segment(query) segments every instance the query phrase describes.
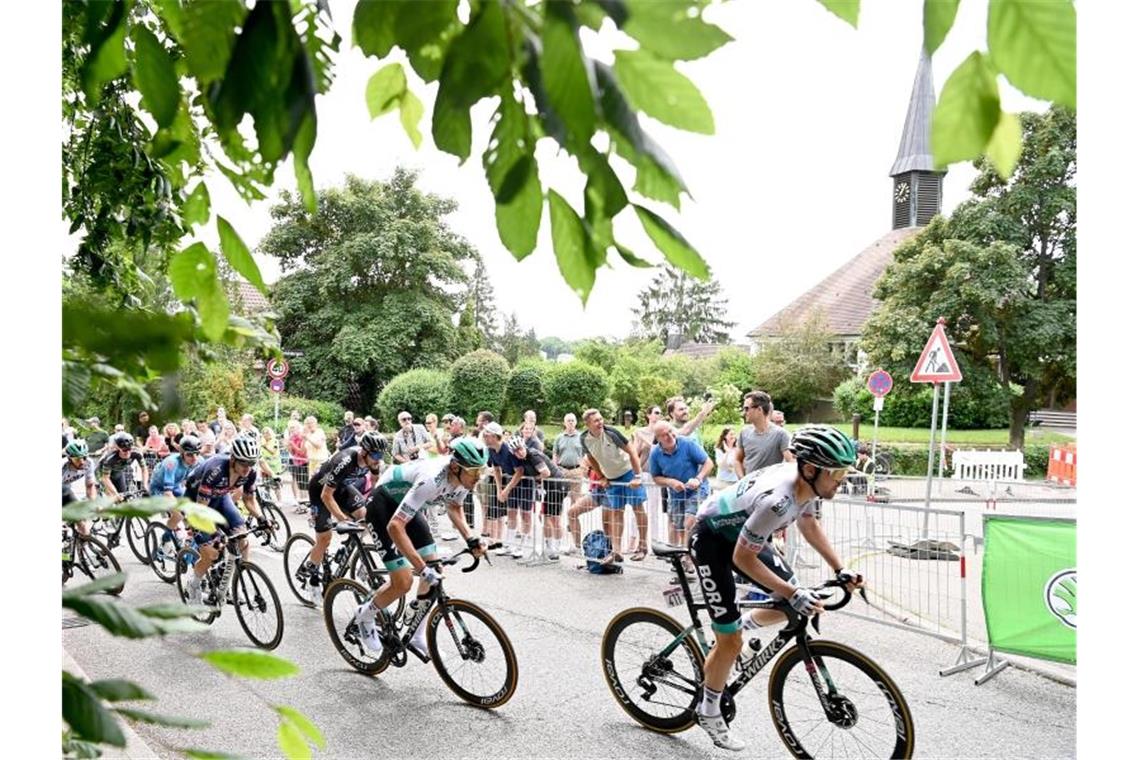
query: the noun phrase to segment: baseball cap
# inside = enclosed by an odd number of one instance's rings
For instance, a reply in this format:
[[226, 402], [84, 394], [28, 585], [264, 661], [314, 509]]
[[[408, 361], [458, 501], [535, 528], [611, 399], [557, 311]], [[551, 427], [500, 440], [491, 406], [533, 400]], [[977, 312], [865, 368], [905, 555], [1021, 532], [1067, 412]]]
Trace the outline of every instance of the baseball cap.
[[503, 429], [499, 423], [491, 422], [484, 426], [483, 433], [497, 436], [501, 438], [504, 433]]
[[100, 424], [100, 419], [97, 417], [91, 417], [86, 420], [86, 423], [90, 424], [94, 424], [96, 425]]

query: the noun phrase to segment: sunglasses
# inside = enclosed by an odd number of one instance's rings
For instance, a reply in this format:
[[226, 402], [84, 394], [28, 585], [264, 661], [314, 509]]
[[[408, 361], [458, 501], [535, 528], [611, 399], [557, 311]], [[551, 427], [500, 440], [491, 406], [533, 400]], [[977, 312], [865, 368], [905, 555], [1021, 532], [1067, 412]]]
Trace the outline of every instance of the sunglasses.
[[841, 468], [822, 468], [822, 471], [834, 480], [838, 482], [843, 480], [847, 475], [850, 470], [846, 466]]
[[382, 452], [376, 451], [368, 452], [368, 457], [375, 461], [380, 461], [382, 458]]
[[355, 428], [358, 428], [363, 427], [362, 423], [354, 423], [351, 425]]

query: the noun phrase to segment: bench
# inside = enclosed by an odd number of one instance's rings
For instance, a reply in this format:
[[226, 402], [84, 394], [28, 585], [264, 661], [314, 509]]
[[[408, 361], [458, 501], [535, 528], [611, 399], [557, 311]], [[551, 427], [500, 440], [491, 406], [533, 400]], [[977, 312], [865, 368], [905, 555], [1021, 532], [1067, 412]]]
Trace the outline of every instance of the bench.
[[1036, 410], [1029, 413], [1029, 424], [1034, 427], [1041, 426], [1058, 428], [1075, 429], [1077, 426], [1076, 413], [1063, 411], [1049, 410]]
[[1024, 481], [1025, 466], [1023, 453], [1019, 451], [991, 450], [955, 450], [953, 454], [953, 478], [961, 480], [1000, 481]]

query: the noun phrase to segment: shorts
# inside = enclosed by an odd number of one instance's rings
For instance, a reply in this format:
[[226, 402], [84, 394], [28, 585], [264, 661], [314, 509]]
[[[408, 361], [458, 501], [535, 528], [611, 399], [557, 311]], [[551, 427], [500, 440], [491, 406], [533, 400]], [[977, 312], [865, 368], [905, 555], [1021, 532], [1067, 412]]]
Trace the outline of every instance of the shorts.
[[544, 515], [556, 517], [562, 515], [563, 504], [569, 493], [570, 484], [564, 480], [549, 480], [544, 483], [545, 493], [543, 504], [543, 511]]
[[131, 471], [128, 467], [123, 469], [112, 470], [107, 473], [117, 492], [121, 494], [129, 493], [134, 490], [134, 483]]
[[62, 506], [66, 506], [77, 501], [77, 500], [70, 484], [63, 484], [62, 489]]
[[[736, 586], [734, 571], [747, 578], [767, 592], [771, 590], [743, 573], [731, 560], [736, 543], [712, 529], [703, 521], [699, 521], [690, 536], [689, 551], [694, 562], [701, 587], [712, 621], [712, 627], [715, 633], [733, 633], [741, 629], [741, 615], [736, 603]], [[782, 579], [794, 585], [798, 585], [794, 573], [769, 543], [757, 555], [760, 561]], [[782, 598], [773, 593], [773, 598]]]
[[227, 519], [225, 528], [219, 527], [213, 532], [195, 531], [194, 539], [195, 545], [202, 545], [212, 542], [222, 534], [231, 535], [247, 524], [229, 494], [213, 497], [206, 506], [221, 513]]
[[[373, 533], [374, 538], [381, 551], [381, 559], [389, 571], [410, 568], [411, 564], [395, 545], [388, 532], [388, 524], [399, 508], [399, 503], [383, 486], [374, 490], [366, 505], [366, 519]], [[406, 525], [406, 532], [417, 552], [422, 557], [427, 557], [437, 553], [437, 549], [424, 513], [420, 510]]]
[[683, 530], [686, 516], [695, 516], [703, 498], [700, 491], [695, 492], [689, 491], [680, 492], [670, 491], [668, 506], [668, 511], [673, 529]]
[[[640, 484], [640, 480], [631, 470], [619, 477], [607, 479], [612, 483], [606, 489], [608, 501], [606, 508], [614, 510], [621, 510], [627, 505], [636, 507], [643, 505], [647, 498], [644, 487]], [[630, 483], [636, 481], [638, 485], [631, 487], [624, 485], [613, 485]]]
[[518, 510], [529, 511], [533, 510], [535, 501], [534, 488], [534, 481], [530, 478], [524, 477], [509, 494], [507, 508], [510, 510]]
[[495, 486], [491, 478], [488, 477], [481, 480], [477, 485], [477, 491], [482, 508], [485, 520], [490, 520], [502, 518], [505, 514], [505, 510], [499, 503]]
[[607, 495], [606, 488], [592, 481], [588, 492], [590, 497], [594, 504], [603, 508], [609, 508], [609, 501]]
[[[309, 483], [309, 505], [315, 520], [314, 529], [316, 533], [323, 533], [331, 530], [332, 515], [321, 498], [321, 492], [324, 488], [319, 481], [314, 479]], [[354, 483], [346, 483], [337, 488], [334, 494], [334, 500], [344, 513], [350, 516], [356, 511], [366, 506], [366, 500]]]

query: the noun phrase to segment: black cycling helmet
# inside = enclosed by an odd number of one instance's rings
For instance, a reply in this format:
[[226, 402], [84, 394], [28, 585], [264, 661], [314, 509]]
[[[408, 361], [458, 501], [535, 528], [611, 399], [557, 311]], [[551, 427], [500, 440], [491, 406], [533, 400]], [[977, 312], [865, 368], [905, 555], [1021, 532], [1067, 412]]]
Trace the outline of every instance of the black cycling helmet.
[[131, 435], [125, 432], [118, 432], [111, 436], [110, 440], [119, 450], [126, 450], [131, 448], [134, 444], [134, 440]]
[[367, 431], [361, 437], [359, 441], [359, 446], [365, 453], [369, 453], [378, 451], [383, 452], [387, 446], [385, 439], [379, 432], [373, 431]]
[[485, 466], [488, 461], [488, 453], [486, 449], [478, 446], [470, 439], [464, 438], [451, 444], [451, 461], [465, 468], [472, 468]]
[[257, 439], [244, 436], [239, 436], [231, 443], [230, 455], [233, 460], [254, 464], [260, 456], [260, 445]]
[[790, 448], [799, 463], [808, 463], [827, 469], [848, 467], [853, 466], [857, 458], [855, 443], [843, 433], [830, 425], [807, 425], [794, 432], [790, 442]]
[[201, 441], [197, 436], [187, 435], [181, 439], [180, 444], [181, 451], [185, 454], [199, 454], [201, 451]]

